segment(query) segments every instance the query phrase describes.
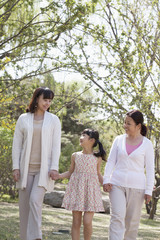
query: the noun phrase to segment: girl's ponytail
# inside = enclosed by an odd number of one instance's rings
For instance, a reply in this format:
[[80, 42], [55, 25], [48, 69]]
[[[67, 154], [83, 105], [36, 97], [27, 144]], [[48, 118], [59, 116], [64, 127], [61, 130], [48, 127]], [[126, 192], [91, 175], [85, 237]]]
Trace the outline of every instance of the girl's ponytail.
[[101, 142], [98, 140], [97, 139], [97, 143], [99, 146], [99, 152], [95, 152], [94, 155], [97, 157], [102, 157], [103, 160], [106, 161], [106, 153]]
[[106, 153], [101, 142], [99, 140], [99, 135], [98, 131], [91, 129], [86, 129], [84, 130], [83, 130], [82, 134], [87, 134], [90, 138], [94, 138], [95, 139], [95, 143], [93, 144], [93, 148], [97, 146], [98, 143], [99, 147], [99, 151], [98, 152], [94, 152], [94, 155], [97, 157], [102, 157], [103, 160], [106, 161], [105, 156], [106, 158]]

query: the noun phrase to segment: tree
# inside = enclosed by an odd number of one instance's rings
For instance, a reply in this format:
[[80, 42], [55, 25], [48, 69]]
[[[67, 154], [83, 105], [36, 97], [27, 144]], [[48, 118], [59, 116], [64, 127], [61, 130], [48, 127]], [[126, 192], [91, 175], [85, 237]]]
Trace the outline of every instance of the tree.
[[[145, 114], [145, 121], [149, 128], [149, 138], [155, 143], [155, 152], [156, 170], [158, 175], [160, 174], [159, 159], [159, 148], [160, 136], [159, 132], [160, 124], [159, 111], [160, 95], [159, 88], [160, 84], [159, 69], [160, 63], [159, 59], [160, 53], [160, 12], [158, 0], [153, 1], [147, 0], [142, 1], [138, 0], [99, 0], [83, 1], [66, 0], [60, 1], [46, 1], [46, 6], [41, 7], [37, 1], [27, 1], [15, 0], [9, 1], [5, 0], [0, 6], [1, 12], [1, 40], [0, 44], [1, 50], [1, 64], [3, 73], [0, 85], [0, 109], [9, 101], [14, 102], [14, 98], [18, 99], [21, 94], [24, 96], [29, 84], [35, 77], [59, 70], [73, 71], [81, 74], [86, 81], [97, 91], [97, 98], [95, 101], [97, 108], [103, 108], [104, 118], [109, 118], [111, 125], [113, 121], [118, 134], [122, 132], [121, 126], [123, 121], [124, 113], [133, 108], [138, 108]], [[54, 109], [59, 109], [65, 105], [64, 98], [67, 106], [71, 100], [62, 96], [60, 105], [56, 105]], [[79, 96], [75, 94], [73, 98], [77, 100]], [[95, 111], [95, 116], [100, 114]], [[13, 74], [9, 74], [12, 68]], [[61, 88], [63, 92], [63, 83]]]
[[32, 81], [32, 78], [43, 75], [52, 71], [53, 72], [65, 67], [67, 63], [61, 61], [64, 54], [62, 46], [65, 44], [65, 38], [69, 38], [70, 31], [83, 22], [85, 22], [86, 15], [89, 14], [90, 8], [87, 4], [77, 3], [75, 1], [65, 0], [59, 1], [57, 0], [53, 1], [49, 0], [44, 1], [30, 0], [25, 1], [19, 0], [5, 0], [0, 3], [0, 67], [2, 75], [0, 79], [0, 101], [1, 117], [7, 103], [6, 101], [6, 97], [13, 103], [22, 96], [26, 96], [26, 91], [28, 88], [28, 83]]
[[[15, 188], [15, 184], [12, 177], [12, 158], [11, 154], [12, 150], [12, 145], [13, 131], [15, 126], [15, 122], [20, 114], [24, 113], [27, 106], [28, 105], [33, 93], [33, 89], [43, 85], [51, 88], [55, 92], [55, 96], [53, 102], [49, 111], [59, 116], [62, 124], [62, 149], [60, 158], [60, 162], [59, 167], [61, 173], [68, 170], [70, 163], [70, 159], [73, 152], [80, 150], [79, 143], [79, 139], [81, 132], [84, 128], [90, 127], [90, 118], [92, 114], [92, 106], [95, 106], [94, 100], [94, 96], [91, 91], [90, 87], [83, 83], [71, 82], [66, 84], [64, 83], [57, 83], [51, 73], [49, 73], [39, 78], [35, 78], [27, 85], [27, 89], [24, 95], [20, 94], [16, 101], [11, 103], [10, 99], [5, 98], [5, 105], [11, 112], [11, 116], [6, 116], [3, 112], [3, 117], [1, 122], [0, 133], [0, 185], [1, 195], [6, 194], [10, 194], [14, 199], [17, 195], [17, 192]], [[20, 93], [17, 87], [15, 91]], [[83, 115], [83, 122], [81, 119]]]
[[[95, 7], [93, 13], [76, 32], [72, 32], [72, 37], [73, 41], [66, 44], [66, 56], [64, 60], [69, 62], [73, 70], [81, 74], [86, 80], [94, 84], [101, 98], [101, 103], [107, 115], [112, 121], [116, 122], [118, 127], [122, 124], [124, 115], [127, 111], [134, 108], [140, 109], [145, 114], [145, 122], [149, 129], [148, 136], [153, 142], [155, 146], [155, 158], [156, 174], [160, 177], [160, 165], [159, 152], [160, 136], [159, 132], [160, 126], [160, 113], [159, 109], [160, 103], [160, 93], [159, 89], [160, 83], [160, 77], [159, 73], [160, 65], [160, 8], [158, 0], [153, 1], [147, 0], [143, 1], [127, 0], [104, 0], [100, 1], [95, 1]], [[117, 129], [117, 134], [121, 131]]]
[[[160, 43], [160, 33], [159, 29], [160, 21], [160, 13], [158, 1], [150, 1], [146, 0], [142, 2], [140, 1], [126, 1], [120, 0], [110, 1], [104, 0], [97, 3], [94, 14], [76, 31], [72, 33], [73, 42], [67, 44], [67, 58], [75, 72], [81, 73], [84, 78], [94, 84], [101, 98], [101, 104], [110, 118], [119, 124], [122, 124], [124, 113], [130, 109], [137, 108], [141, 110], [145, 116], [145, 121], [149, 128], [149, 137], [154, 139], [157, 145], [159, 142], [159, 130], [160, 126], [159, 111], [160, 96], [159, 87], [160, 82], [159, 73], [159, 69], [160, 63], [159, 59]], [[158, 162], [156, 162], [158, 171], [160, 172]], [[77, 48], [80, 51], [77, 53]]]

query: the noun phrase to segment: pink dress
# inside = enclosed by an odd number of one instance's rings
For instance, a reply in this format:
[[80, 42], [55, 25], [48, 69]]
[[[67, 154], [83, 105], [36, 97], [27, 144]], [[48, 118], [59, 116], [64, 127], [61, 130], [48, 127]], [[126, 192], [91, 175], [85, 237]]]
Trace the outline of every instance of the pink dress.
[[101, 191], [98, 177], [97, 172], [97, 167], [98, 159], [92, 154], [84, 154], [81, 152], [76, 152], [75, 157], [75, 167], [74, 171], [71, 176], [67, 187], [63, 201], [62, 206], [63, 207], [69, 210], [80, 211], [102, 212], [104, 212], [104, 209], [102, 199]]

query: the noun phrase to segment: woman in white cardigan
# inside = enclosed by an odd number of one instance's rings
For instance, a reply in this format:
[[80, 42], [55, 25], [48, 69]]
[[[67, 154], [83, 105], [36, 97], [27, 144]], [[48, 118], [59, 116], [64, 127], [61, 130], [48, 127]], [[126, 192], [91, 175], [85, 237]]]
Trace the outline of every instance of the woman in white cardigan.
[[13, 177], [16, 182], [16, 185], [19, 190], [19, 200], [20, 222], [20, 236], [22, 240], [38, 240], [42, 239], [41, 224], [42, 207], [44, 195], [46, 191], [52, 191], [54, 186], [54, 181], [58, 175], [58, 171], [61, 140], [61, 126], [59, 118], [56, 115], [49, 113], [49, 110], [54, 94], [50, 89], [41, 87], [36, 89], [34, 93], [26, 113], [20, 115], [17, 121], [14, 134], [12, 151], [13, 171]]
[[105, 169], [103, 184], [104, 191], [109, 192], [109, 194], [111, 205], [111, 217], [109, 231], [109, 240], [136, 240], [143, 202], [149, 203], [151, 199], [154, 182], [154, 152], [152, 144], [150, 140], [145, 137], [147, 132], [147, 128], [143, 123], [143, 115], [140, 111], [136, 110], [132, 110], [126, 114], [124, 123], [124, 127], [126, 134], [116, 137], [111, 148], [107, 163]]

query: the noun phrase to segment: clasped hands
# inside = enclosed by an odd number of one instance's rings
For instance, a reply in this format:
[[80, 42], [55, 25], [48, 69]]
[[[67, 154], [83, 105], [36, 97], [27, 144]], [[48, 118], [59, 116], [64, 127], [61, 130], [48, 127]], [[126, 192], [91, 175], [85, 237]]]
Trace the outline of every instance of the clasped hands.
[[[53, 180], [58, 180], [59, 179], [59, 175], [58, 171], [54, 170], [50, 170], [49, 173], [49, 177]], [[13, 178], [15, 182], [18, 182], [20, 178], [20, 170], [19, 169], [15, 169], [14, 171], [13, 169]]]
[[57, 170], [50, 170], [49, 173], [49, 177], [53, 180], [58, 180], [59, 178], [59, 174]]
[[108, 184], [104, 184], [103, 187], [104, 192], [110, 192], [112, 189], [112, 184], [110, 183], [106, 183]]
[[[59, 174], [57, 170], [50, 170], [49, 173], [49, 177], [53, 180], [58, 180], [59, 178]], [[14, 171], [13, 169], [13, 178], [15, 182], [18, 182], [20, 178], [20, 171], [19, 169], [15, 169]], [[112, 184], [110, 183], [106, 183], [108, 184], [104, 184], [103, 187], [104, 192], [110, 192], [112, 189]], [[149, 195], [145, 194], [145, 202], [147, 205], [150, 201], [152, 197]]]
[[15, 182], [18, 182], [20, 178], [20, 170], [18, 169], [14, 169], [13, 172], [13, 178]]

